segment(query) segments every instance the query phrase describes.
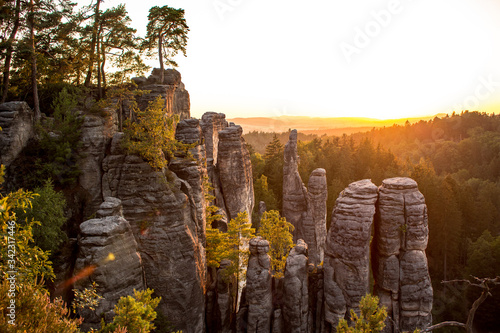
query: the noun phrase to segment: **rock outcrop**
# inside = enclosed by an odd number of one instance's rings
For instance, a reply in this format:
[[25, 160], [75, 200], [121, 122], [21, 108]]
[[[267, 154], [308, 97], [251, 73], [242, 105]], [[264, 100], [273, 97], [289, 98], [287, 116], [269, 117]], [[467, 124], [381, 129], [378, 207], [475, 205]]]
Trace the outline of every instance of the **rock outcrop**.
[[351, 309], [359, 313], [359, 301], [365, 294], [369, 292], [370, 236], [376, 208], [377, 195], [377, 187], [369, 180], [362, 180], [350, 184], [339, 196], [333, 211], [331, 225], [328, 234], [325, 254], [324, 273], [325, 319], [333, 329], [337, 326], [339, 320], [348, 317]]
[[430, 278], [428, 272], [427, 259], [425, 254], [428, 238], [428, 224], [427, 209], [423, 195], [418, 190], [417, 183], [412, 179], [399, 177], [384, 180], [379, 192], [378, 214], [375, 223], [375, 233], [372, 248], [372, 265], [375, 282], [374, 294], [379, 296], [381, 305], [386, 306], [389, 315], [393, 320], [387, 320], [386, 332], [412, 331], [416, 328], [424, 328], [431, 324], [431, 314], [433, 294]]
[[197, 207], [193, 200], [191, 185], [186, 181], [178, 178], [173, 172], [166, 170], [165, 172], [153, 170], [150, 165], [137, 156], [125, 155], [120, 144], [122, 134], [118, 133], [113, 137], [110, 154], [103, 160], [103, 192], [105, 196], [117, 197], [122, 201], [124, 217], [130, 222], [142, 260], [147, 287], [154, 289], [155, 295], [163, 298], [156, 310], [163, 314], [175, 328], [188, 333], [204, 332], [205, 294], [204, 296], [206, 268], [205, 251], [199, 238], [199, 225], [196, 220]]
[[189, 119], [190, 117], [190, 99], [189, 94], [181, 80], [181, 75], [176, 69], [168, 69], [164, 70], [164, 83], [161, 82], [161, 70], [158, 68], [154, 68], [151, 74], [147, 79], [143, 77], [133, 78], [139, 89], [151, 91], [149, 93], [137, 97], [137, 103], [140, 109], [145, 109], [149, 102], [153, 101], [160, 95], [165, 101], [165, 106], [168, 113], [179, 115], [180, 120]]
[[121, 214], [121, 201], [115, 198], [106, 198], [99, 211], [99, 218], [93, 219], [83, 222], [80, 226], [81, 232], [78, 240], [79, 250], [75, 268], [75, 288], [82, 290], [90, 286], [92, 282], [96, 282], [98, 293], [103, 297], [95, 311], [85, 310], [79, 312], [86, 319], [81, 327], [85, 330], [91, 328], [99, 328], [102, 315], [107, 322], [111, 321], [114, 314], [113, 310], [120, 297], [127, 295], [133, 295], [133, 290], [144, 290], [143, 272], [141, 265], [141, 259], [137, 252], [137, 245], [129, 223]]
[[89, 114], [84, 116], [81, 131], [81, 147], [79, 147], [79, 157], [78, 164], [81, 172], [78, 181], [85, 193], [87, 203], [83, 213], [86, 216], [90, 216], [96, 212], [103, 200], [101, 185], [102, 177], [102, 162], [105, 156], [107, 147], [108, 147], [112, 137], [117, 129], [117, 125], [112, 120], [117, 118], [112, 110], [105, 110], [110, 115], [107, 117]]
[[4, 165], [7, 168], [12, 163], [27, 144], [29, 139], [33, 136], [34, 132], [33, 127], [33, 111], [31, 110], [26, 102], [8, 102], [6, 103], [0, 104], [0, 126], [2, 129], [0, 132], [0, 164]]
[[317, 168], [311, 174], [308, 182], [307, 193], [307, 212], [302, 224], [302, 230], [298, 230], [303, 234], [297, 236], [302, 238], [308, 245], [309, 262], [318, 265], [324, 260], [324, 252], [327, 232], [326, 228], [327, 208], [327, 188], [326, 171], [321, 168]]
[[204, 182], [207, 177], [207, 171], [204, 162], [206, 157], [205, 152], [205, 147], [202, 143], [203, 139], [201, 127], [199, 125], [199, 120], [195, 119], [187, 119], [179, 122], [176, 129], [175, 139], [185, 144], [195, 145], [188, 152], [180, 151], [175, 152], [175, 158], [169, 163], [169, 169], [175, 173], [180, 178], [188, 183], [190, 188], [185, 190], [189, 191], [189, 197], [191, 201], [191, 205], [195, 207], [196, 214], [195, 219], [197, 225], [198, 237], [204, 247], [206, 224], [206, 213], [205, 215], [206, 206], [204, 194]]
[[295, 228], [294, 233], [294, 241], [297, 241], [303, 233], [302, 220], [307, 212], [307, 190], [303, 183], [298, 170], [299, 158], [297, 150], [297, 130], [292, 130], [289, 137], [289, 140], [285, 146], [284, 153], [283, 182], [283, 215], [289, 223], [293, 224]]
[[220, 186], [229, 220], [233, 219], [241, 212], [247, 212], [249, 219], [251, 218], [254, 205], [254, 197], [252, 169], [250, 154], [242, 137], [242, 128], [239, 126], [231, 126], [219, 131], [219, 138], [217, 158], [217, 167], [219, 175]]
[[268, 254], [269, 248], [269, 242], [257, 236], [250, 241], [250, 255], [247, 272], [246, 299], [248, 307], [247, 332], [258, 333], [269, 333], [271, 328], [271, 323], [273, 310], [272, 297], [272, 287], [271, 264], [270, 258]]
[[309, 311], [308, 274], [308, 261], [307, 254], [308, 246], [303, 240], [299, 239], [295, 247], [290, 252], [287, 258], [286, 263], [283, 285], [283, 307], [282, 311], [284, 319], [284, 332], [295, 333], [310, 332], [308, 320]]

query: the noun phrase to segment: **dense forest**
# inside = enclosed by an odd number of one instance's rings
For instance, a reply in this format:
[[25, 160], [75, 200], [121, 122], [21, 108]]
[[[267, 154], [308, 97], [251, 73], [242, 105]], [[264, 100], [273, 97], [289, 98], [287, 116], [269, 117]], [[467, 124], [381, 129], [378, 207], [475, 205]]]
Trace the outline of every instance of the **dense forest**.
[[[471, 289], [466, 292], [458, 285], [441, 284], [441, 281], [467, 278], [471, 275], [481, 277], [493, 277], [500, 274], [500, 116], [466, 111], [458, 114], [402, 126], [398, 125], [340, 137], [302, 137], [298, 147], [300, 159], [299, 171], [305, 184], [313, 169], [320, 167], [326, 170], [328, 182], [328, 211], [330, 215], [336, 199], [341, 191], [350, 183], [356, 180], [368, 178], [378, 185], [385, 177], [406, 176], [415, 179], [426, 199], [429, 217], [429, 242], [427, 250], [430, 274], [433, 281], [435, 299], [434, 322], [463, 318], [481, 291]], [[263, 133], [251, 132], [244, 136], [252, 152], [253, 173], [256, 202], [264, 201], [269, 209], [281, 209], [283, 151], [288, 133]], [[500, 306], [500, 296], [498, 292], [486, 301], [477, 315], [482, 329], [499, 328], [500, 322], [496, 314]], [[269, 139], [263, 154], [256, 152], [253, 145], [262, 149], [261, 142]]]

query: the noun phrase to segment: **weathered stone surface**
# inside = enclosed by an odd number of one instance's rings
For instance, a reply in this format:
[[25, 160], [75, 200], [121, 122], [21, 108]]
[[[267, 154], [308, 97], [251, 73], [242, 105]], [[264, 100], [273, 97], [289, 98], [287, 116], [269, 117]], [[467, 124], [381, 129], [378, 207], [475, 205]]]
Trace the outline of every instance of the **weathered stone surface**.
[[308, 260], [307, 255], [308, 245], [300, 238], [295, 246], [290, 252], [287, 258], [286, 263], [284, 278], [283, 313], [284, 319], [284, 327], [286, 332], [294, 333], [309, 332], [308, 314], [309, 310], [308, 275]]
[[271, 328], [271, 319], [273, 311], [272, 296], [272, 282], [270, 257], [267, 253], [269, 250], [269, 242], [257, 236], [250, 241], [250, 256], [248, 264], [247, 275], [246, 296], [248, 304], [248, 324], [247, 332], [264, 333], [269, 333]]
[[424, 197], [418, 190], [417, 182], [409, 178], [398, 177], [384, 180], [379, 190], [378, 214], [375, 223], [375, 234], [372, 247], [372, 263], [375, 282], [374, 294], [380, 296], [380, 303], [388, 307], [388, 313], [394, 321], [389, 321], [385, 332], [412, 331], [416, 328], [424, 328], [431, 324], [432, 290], [425, 252], [428, 239], [428, 225], [427, 210]]
[[220, 179], [219, 179], [227, 213], [229, 219], [233, 219], [241, 212], [247, 212], [250, 219], [254, 204], [254, 196], [252, 170], [250, 155], [242, 135], [242, 128], [239, 126], [232, 127], [228, 127], [223, 130], [219, 131], [219, 138], [217, 164]]
[[97, 218], [101, 218], [109, 216], [119, 216], [123, 217], [123, 211], [122, 207], [121, 200], [118, 199], [113, 197], [106, 197], [104, 201], [100, 206], [98, 211], [96, 213]]
[[111, 114], [108, 118], [96, 115], [85, 115], [81, 130], [81, 145], [78, 152], [80, 157], [78, 163], [81, 172], [78, 179], [78, 182], [85, 192], [87, 203], [84, 212], [84, 216], [90, 216], [95, 213], [99, 206], [103, 201], [103, 197], [101, 188], [102, 174], [102, 170], [101, 165], [106, 153], [106, 149], [110, 142], [112, 137], [117, 130], [117, 126], [112, 119], [118, 118], [112, 115], [116, 112], [109, 110], [104, 111]]
[[[115, 305], [121, 296], [132, 295], [134, 290], [144, 290], [143, 275], [140, 258], [137, 252], [137, 245], [129, 222], [121, 216], [114, 213], [121, 210], [120, 200], [114, 198], [106, 198], [108, 199], [102, 206], [101, 212], [107, 211], [109, 215], [83, 222], [80, 226], [81, 232], [78, 240], [79, 250], [75, 268], [75, 275], [87, 270], [92, 273], [76, 281], [75, 288], [82, 290], [87, 287], [94, 281], [98, 284], [98, 291], [103, 297], [95, 312], [86, 310], [80, 312], [85, 319], [82, 328], [86, 329], [100, 327], [100, 319], [102, 315], [107, 321], [111, 321], [114, 314], [113, 310]], [[116, 207], [112, 210], [107, 209], [110, 204]]]
[[235, 300], [234, 295], [236, 291], [236, 284], [234, 280], [228, 281], [224, 278], [222, 271], [228, 267], [232, 263], [228, 260], [222, 260], [220, 264], [220, 268], [219, 273], [217, 277], [217, 301], [218, 307], [220, 314], [220, 325], [218, 328], [218, 332], [225, 333], [231, 333], [232, 331], [233, 323], [235, 319], [234, 316], [236, 308], [235, 309], [236, 304]]
[[325, 255], [324, 274], [325, 319], [333, 328], [337, 325], [339, 320], [348, 316], [351, 309], [359, 313], [359, 301], [369, 290], [369, 271], [370, 255], [369, 251], [371, 231], [375, 213], [375, 204], [377, 200], [377, 187], [369, 180], [362, 180], [350, 184], [339, 196], [333, 211], [331, 225], [328, 234]]
[[219, 131], [229, 126], [228, 125], [225, 119], [225, 115], [221, 113], [210, 112], [206, 112], [202, 117], [200, 121], [200, 125], [202, 129], [206, 151], [206, 155], [207, 173], [209, 177], [209, 181], [214, 189], [213, 194], [215, 197], [215, 205], [226, 211], [226, 209], [220, 185], [218, 170], [216, 168], [218, 152], [219, 138]]
[[[124, 217], [130, 222], [143, 262], [146, 286], [155, 290], [155, 295], [163, 298], [156, 310], [164, 314], [176, 329], [189, 333], [204, 332], [206, 262], [204, 249], [199, 238], [199, 227], [196, 221], [197, 212], [189, 182], [178, 178], [174, 173], [168, 171], [162, 172], [154, 170], [138, 156], [112, 154], [120, 151], [120, 142], [112, 142], [111, 154], [103, 160], [103, 192], [107, 196], [113, 196], [122, 200]], [[120, 136], [115, 134], [113, 141], [120, 140]]]
[[324, 260], [324, 252], [327, 232], [326, 228], [327, 206], [327, 187], [326, 172], [323, 168], [318, 168], [311, 173], [308, 184], [307, 195], [307, 214], [305, 219], [303, 219], [302, 227], [300, 231], [301, 235], [300, 235], [308, 245], [309, 262], [318, 265]]
[[134, 82], [138, 85], [139, 89], [151, 91], [147, 94], [141, 95], [136, 98], [139, 108], [143, 110], [147, 107], [148, 103], [155, 100], [160, 95], [165, 101], [165, 106], [168, 113], [179, 115], [181, 120], [190, 118], [190, 98], [189, 94], [181, 80], [181, 75], [176, 69], [166, 69], [164, 72], [164, 81], [162, 84], [160, 77], [160, 68], [154, 68], [151, 75], [147, 79], [143, 78], [133, 78]]
[[320, 333], [325, 332], [324, 317], [324, 270], [322, 265], [317, 265], [310, 263], [308, 266], [308, 279], [309, 301], [309, 314], [308, 318], [309, 332]]
[[26, 102], [8, 102], [6, 103], [0, 104], [0, 126], [2, 129], [0, 132], [0, 164], [3, 164], [7, 168], [11, 164], [26, 145], [28, 141], [33, 135], [33, 111], [31, 110]]
[[303, 183], [298, 171], [299, 157], [297, 151], [297, 130], [293, 129], [290, 134], [289, 140], [285, 146], [284, 153], [283, 182], [283, 215], [287, 221], [294, 225], [294, 242], [302, 235], [303, 228], [302, 225], [302, 220], [307, 211], [307, 190]]
[[204, 180], [207, 176], [207, 171], [204, 162], [206, 157], [205, 152], [205, 147], [202, 143], [202, 132], [197, 119], [185, 119], [178, 123], [175, 136], [176, 140], [186, 144], [195, 144], [194, 148], [188, 149], [191, 156], [187, 156], [184, 152], [180, 151], [175, 153], [175, 158], [169, 163], [169, 169], [173, 172], [180, 178], [186, 181], [190, 186], [190, 192], [188, 196], [191, 201], [191, 205], [195, 207], [196, 214], [195, 219], [197, 225], [198, 237], [202, 244], [199, 244], [204, 247], [206, 224], [206, 205], [204, 193]]

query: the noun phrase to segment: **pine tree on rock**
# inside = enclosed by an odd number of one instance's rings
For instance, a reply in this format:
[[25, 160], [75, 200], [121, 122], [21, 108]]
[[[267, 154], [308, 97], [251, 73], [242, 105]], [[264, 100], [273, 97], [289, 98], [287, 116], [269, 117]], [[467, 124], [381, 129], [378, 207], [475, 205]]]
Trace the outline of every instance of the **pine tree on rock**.
[[180, 51], [186, 56], [187, 35], [189, 28], [186, 23], [183, 9], [177, 9], [166, 6], [161, 7], [155, 6], [149, 9], [147, 32], [146, 36], [142, 44], [142, 48], [148, 56], [153, 57], [155, 52], [158, 52], [161, 74], [161, 83], [164, 83], [164, 57], [167, 64], [177, 68], [177, 63], [172, 59]]

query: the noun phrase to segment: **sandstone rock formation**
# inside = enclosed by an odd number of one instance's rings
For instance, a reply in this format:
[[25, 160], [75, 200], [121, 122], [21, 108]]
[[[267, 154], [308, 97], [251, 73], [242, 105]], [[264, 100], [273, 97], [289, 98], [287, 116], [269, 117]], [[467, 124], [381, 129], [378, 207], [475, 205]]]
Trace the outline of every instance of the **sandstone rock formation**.
[[205, 294], [204, 296], [206, 268], [205, 252], [200, 239], [199, 225], [196, 220], [197, 206], [192, 195], [193, 191], [189, 182], [178, 178], [174, 173], [168, 170], [164, 172], [154, 170], [138, 156], [125, 155], [120, 144], [122, 134], [117, 134], [113, 137], [110, 154], [103, 160], [103, 196], [113, 196], [122, 200], [124, 217], [130, 222], [142, 260], [147, 287], [155, 289], [155, 296], [161, 296], [162, 300], [157, 309], [178, 329], [188, 333], [204, 332]]
[[[83, 222], [80, 226], [81, 232], [78, 240], [79, 250], [75, 268], [76, 275], [83, 275], [83, 278], [78, 279], [75, 284], [75, 288], [82, 290], [90, 286], [93, 280], [98, 284], [98, 292], [103, 297], [95, 311], [84, 310], [80, 313], [85, 319], [82, 329], [100, 328], [100, 319], [102, 315], [108, 322], [112, 320], [114, 307], [121, 296], [133, 295], [133, 290], [144, 290], [143, 275], [140, 258], [137, 252], [137, 245], [129, 223], [121, 214], [121, 201], [115, 198], [106, 198], [99, 211], [99, 218], [93, 219]], [[87, 277], [82, 272], [86, 271], [91, 272]]]
[[219, 139], [217, 159], [217, 167], [219, 175], [220, 186], [224, 200], [227, 213], [229, 219], [233, 219], [241, 212], [247, 212], [249, 218], [251, 218], [254, 202], [254, 196], [252, 170], [250, 155], [242, 135], [242, 128], [239, 126], [232, 126], [219, 131]]
[[236, 301], [234, 295], [236, 289], [236, 285], [235, 281], [227, 281], [222, 273], [222, 271], [228, 267], [232, 263], [228, 260], [222, 260], [220, 264], [220, 270], [217, 279], [217, 303], [220, 314], [220, 325], [217, 332], [224, 333], [231, 333], [232, 331], [233, 321], [235, 320], [234, 316], [236, 308]]
[[195, 208], [196, 215], [195, 220], [197, 225], [198, 235], [198, 239], [204, 244], [205, 240], [206, 220], [206, 213], [205, 215], [206, 206], [204, 194], [204, 182], [207, 177], [207, 171], [203, 163], [206, 157], [205, 152], [205, 147], [202, 143], [202, 131], [199, 125], [199, 120], [195, 119], [187, 119], [179, 122], [177, 126], [175, 136], [176, 140], [186, 144], [194, 144], [193, 148], [189, 149], [190, 157], [184, 151], [179, 151], [175, 153], [175, 158], [169, 163], [169, 169], [175, 173], [180, 178], [186, 181], [190, 187], [190, 192], [189, 196], [191, 203]]
[[339, 320], [349, 316], [351, 308], [359, 313], [359, 301], [369, 290], [370, 236], [375, 213], [375, 204], [377, 200], [377, 187], [369, 180], [362, 180], [350, 184], [338, 197], [333, 211], [331, 224], [328, 234], [325, 254], [324, 273], [325, 320], [335, 329]]
[[81, 171], [78, 181], [85, 193], [87, 204], [83, 212], [84, 216], [91, 216], [99, 207], [103, 200], [101, 188], [102, 172], [102, 162], [105, 156], [106, 149], [110, 142], [112, 137], [117, 129], [117, 125], [111, 120], [117, 118], [110, 109], [105, 111], [111, 113], [109, 117], [105, 117], [89, 114], [84, 116], [81, 131], [81, 140], [82, 144], [79, 150], [79, 157], [78, 164]]
[[9, 102], [0, 104], [0, 126], [2, 129], [0, 132], [0, 164], [3, 164], [7, 168], [11, 164], [26, 145], [28, 141], [33, 135], [33, 113], [26, 102]]
[[303, 234], [299, 236], [308, 244], [309, 262], [318, 265], [324, 260], [324, 251], [327, 232], [326, 228], [327, 208], [327, 187], [326, 172], [323, 168], [318, 168], [311, 173], [308, 184], [307, 193], [307, 212], [306, 217], [303, 221], [302, 226], [302, 230], [298, 230]]
[[297, 151], [297, 130], [292, 130], [289, 137], [289, 140], [285, 146], [284, 153], [283, 182], [283, 208], [282, 212], [287, 221], [295, 226], [294, 234], [294, 242], [302, 235], [302, 219], [307, 211], [307, 190], [304, 185], [298, 171], [299, 157]]
[[181, 80], [181, 75], [176, 69], [166, 69], [164, 72], [164, 82], [161, 83], [160, 75], [161, 73], [159, 68], [154, 68], [151, 75], [147, 79], [143, 77], [133, 78], [139, 89], [151, 91], [149, 93], [137, 97], [137, 102], [140, 109], [145, 109], [149, 102], [153, 101], [160, 95], [165, 101], [165, 105], [166, 109], [169, 114], [178, 114], [181, 120], [190, 118], [190, 99], [189, 94]]
[[268, 254], [269, 248], [269, 242], [257, 236], [250, 241], [250, 255], [247, 272], [246, 298], [248, 305], [247, 332], [264, 333], [269, 333], [271, 328], [271, 319], [273, 311], [272, 296], [272, 288], [271, 265], [270, 258]]
[[287, 258], [283, 284], [284, 288], [283, 295], [283, 312], [285, 332], [295, 333], [310, 332], [308, 320], [309, 309], [308, 276], [308, 261], [307, 254], [308, 246], [303, 240], [299, 239], [295, 247], [290, 252]]
[[425, 253], [428, 239], [428, 230], [427, 209], [423, 195], [418, 190], [417, 183], [412, 179], [399, 177], [384, 180], [379, 192], [378, 214], [375, 223], [375, 234], [372, 247], [372, 264], [375, 283], [374, 294], [379, 296], [381, 305], [385, 305], [395, 324], [392, 328], [392, 321], [387, 321], [386, 332], [412, 331], [416, 328], [424, 328], [431, 324], [431, 314], [433, 295], [430, 278], [428, 273], [427, 260]]

